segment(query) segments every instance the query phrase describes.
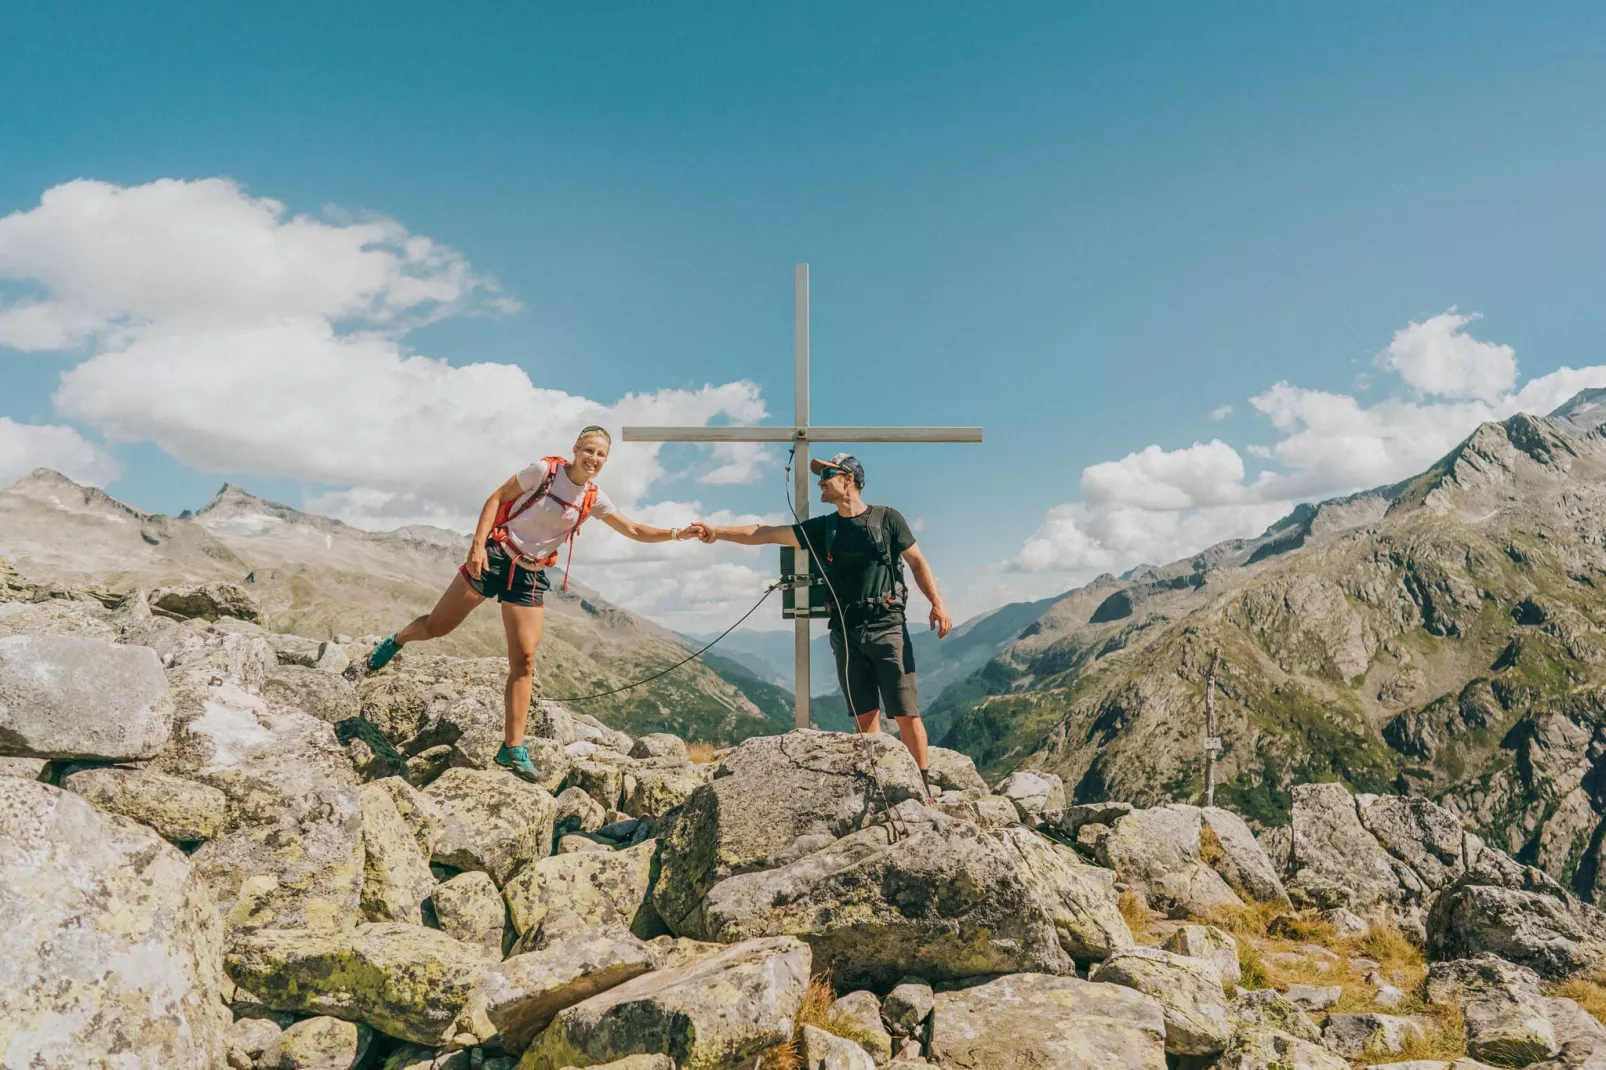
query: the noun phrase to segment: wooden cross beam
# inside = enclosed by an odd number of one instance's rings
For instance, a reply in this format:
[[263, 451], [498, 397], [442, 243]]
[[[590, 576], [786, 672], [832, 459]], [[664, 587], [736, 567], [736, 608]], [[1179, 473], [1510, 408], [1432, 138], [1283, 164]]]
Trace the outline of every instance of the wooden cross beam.
[[[882, 427], [812, 426], [809, 421], [809, 271], [807, 263], [794, 265], [794, 420], [792, 426], [623, 427], [623, 441], [686, 442], [787, 442], [795, 444], [797, 451], [794, 468], [794, 498], [799, 521], [808, 517], [810, 506], [809, 442], [853, 443], [858, 442], [982, 442], [983, 432], [981, 427]], [[806, 609], [795, 618], [795, 726], [809, 726], [810, 672], [810, 620]], [[796, 556], [802, 607], [807, 607], [808, 554], [800, 551]]]

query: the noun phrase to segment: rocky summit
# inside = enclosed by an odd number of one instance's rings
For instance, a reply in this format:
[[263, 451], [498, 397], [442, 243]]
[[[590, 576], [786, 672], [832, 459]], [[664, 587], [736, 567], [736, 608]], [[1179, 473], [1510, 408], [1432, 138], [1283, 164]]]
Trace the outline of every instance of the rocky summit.
[[1351, 791], [1337, 782], [1292, 785], [1285, 821], [1255, 829], [1233, 808], [1128, 800], [1079, 801], [1052, 770], [1023, 770], [989, 781], [964, 754], [936, 749], [929, 804], [913, 761], [895, 739], [801, 730], [692, 751], [672, 733], [629, 734], [550, 702], [531, 709], [536, 784], [493, 766], [502, 712], [495, 660], [406, 653], [377, 674], [361, 671], [371, 641], [333, 644], [266, 630], [240, 592], [178, 586], [118, 596], [30, 581], [7, 568], [0, 596], [0, 1067], [11, 1069], [610, 1070], [1011, 1070], [1340, 1068], [1354, 1065], [1587, 1067], [1606, 1063], [1606, 914], [1427, 798]]

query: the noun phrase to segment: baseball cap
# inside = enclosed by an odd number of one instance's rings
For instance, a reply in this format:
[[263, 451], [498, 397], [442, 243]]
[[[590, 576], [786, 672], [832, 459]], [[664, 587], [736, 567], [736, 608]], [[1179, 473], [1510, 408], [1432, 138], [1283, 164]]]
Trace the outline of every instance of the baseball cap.
[[830, 467], [840, 468], [850, 473], [854, 478], [857, 486], [862, 488], [865, 484], [865, 473], [862, 465], [852, 454], [840, 453], [833, 456], [827, 461], [816, 459], [811, 459], [810, 468], [817, 475], [821, 473], [823, 469]]

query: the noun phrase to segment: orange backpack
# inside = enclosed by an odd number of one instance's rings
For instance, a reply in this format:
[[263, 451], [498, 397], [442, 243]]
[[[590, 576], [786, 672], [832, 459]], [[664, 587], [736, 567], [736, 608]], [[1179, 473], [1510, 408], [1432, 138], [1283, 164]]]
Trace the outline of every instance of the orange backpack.
[[[523, 497], [502, 503], [498, 510], [490, 536], [492, 540], [509, 546], [508, 524], [549, 493], [560, 467], [567, 469], [572, 463], [563, 457], [550, 456], [542, 458], [548, 469], [546, 476], [536, 489]], [[574, 541], [580, 527], [590, 515], [599, 491], [594, 483], [588, 482], [578, 506], [578, 518], [566, 535], [569, 552], [562, 588], [566, 593], [568, 576], [572, 561]], [[540, 559], [530, 559], [543, 569], [557, 564], [559, 553], [555, 549]], [[510, 589], [521, 556], [514, 552], [509, 554], [511, 561], [508, 583]], [[576, 503], [565, 502], [554, 495], [554, 499], [566, 508], [576, 507]]]

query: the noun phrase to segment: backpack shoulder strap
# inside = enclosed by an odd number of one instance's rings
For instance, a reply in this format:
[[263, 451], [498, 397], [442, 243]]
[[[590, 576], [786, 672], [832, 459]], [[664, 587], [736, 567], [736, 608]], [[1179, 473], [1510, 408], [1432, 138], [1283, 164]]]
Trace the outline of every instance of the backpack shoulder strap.
[[575, 525], [575, 531], [583, 524], [590, 514], [597, 499], [599, 488], [593, 483], [588, 483], [584, 491], [578, 510], [579, 515]]
[[506, 525], [548, 494], [558, 471], [557, 462], [562, 463], [562, 458], [548, 457], [542, 459], [547, 465], [547, 471], [542, 481], [536, 488], [510, 503], [503, 505], [495, 524], [499, 527]]

